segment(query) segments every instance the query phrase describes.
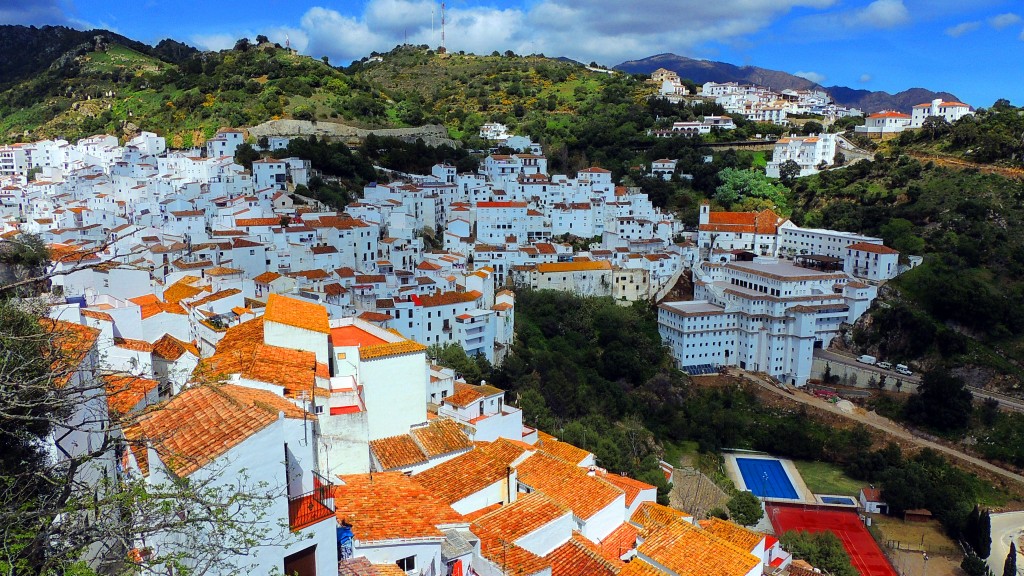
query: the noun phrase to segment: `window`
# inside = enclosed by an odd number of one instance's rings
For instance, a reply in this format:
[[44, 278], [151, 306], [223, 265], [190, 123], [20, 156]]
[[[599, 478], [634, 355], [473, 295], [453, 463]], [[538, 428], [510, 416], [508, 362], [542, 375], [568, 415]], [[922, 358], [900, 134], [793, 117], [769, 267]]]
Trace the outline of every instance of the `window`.
[[405, 558], [399, 559], [396, 563], [400, 569], [407, 572], [416, 570], [415, 559], [417, 558], [413, 555]]

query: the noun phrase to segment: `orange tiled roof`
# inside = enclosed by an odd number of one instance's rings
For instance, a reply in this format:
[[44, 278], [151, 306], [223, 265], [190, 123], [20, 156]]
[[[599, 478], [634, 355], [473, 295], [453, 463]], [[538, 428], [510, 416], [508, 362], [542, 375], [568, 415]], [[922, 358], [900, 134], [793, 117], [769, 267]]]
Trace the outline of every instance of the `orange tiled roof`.
[[473, 533], [482, 537], [486, 534], [494, 534], [508, 541], [513, 542], [563, 517], [572, 513], [570, 509], [558, 503], [546, 495], [538, 492], [521, 495], [517, 500], [477, 519], [471, 526]]
[[542, 452], [538, 452], [529, 457], [517, 466], [519, 482], [548, 496], [555, 501], [568, 508], [580, 519], [587, 520], [602, 510], [615, 503], [617, 499], [622, 498], [620, 505], [624, 507], [624, 495], [623, 491], [595, 476], [589, 476], [587, 470], [561, 460]]
[[280, 396], [268, 391], [233, 385], [206, 385], [186, 389], [173, 398], [159, 410], [155, 410], [142, 415], [137, 424], [125, 429], [125, 435], [132, 443], [137, 462], [144, 473], [148, 474], [149, 465], [144, 442], [150, 442], [164, 464], [175, 474], [181, 477], [190, 475], [277, 420], [280, 412], [287, 418], [315, 418]]
[[201, 293], [202, 289], [186, 282], [183, 278], [165, 289], [163, 296], [166, 302], [173, 303], [179, 303], [180, 301], [192, 298]]
[[114, 322], [113, 318], [110, 314], [103, 312], [95, 310], [87, 309], [81, 309], [81, 314], [86, 317], [110, 322]]
[[540, 557], [519, 546], [513, 544], [507, 539], [495, 533], [488, 532], [481, 536], [480, 545], [482, 555], [495, 565], [502, 566], [506, 574], [513, 574], [517, 576], [531, 576], [545, 571], [551, 568], [551, 564], [549, 560]]
[[140, 307], [141, 318], [146, 319], [164, 312], [173, 314], [184, 315], [188, 313], [182, 308], [180, 304], [164, 302], [152, 294], [146, 295], [129, 299], [130, 302], [134, 303]]
[[272, 282], [277, 279], [282, 277], [282, 275], [278, 273], [270, 271], [267, 271], [253, 278], [254, 282], [264, 284], [268, 284]]
[[453, 504], [506, 478], [507, 468], [489, 455], [479, 450], [473, 450], [424, 471], [414, 476], [417, 481], [445, 502]]
[[590, 271], [611, 270], [611, 263], [607, 261], [575, 261], [573, 262], [541, 263], [536, 265], [537, 271], [541, 273], [550, 273], [569, 272]]
[[623, 567], [618, 576], [664, 576], [663, 572], [652, 565], [639, 558], [634, 558]]
[[330, 333], [328, 314], [324, 306], [275, 294], [271, 294], [268, 298], [266, 309], [263, 317], [268, 321], [326, 334]]
[[407, 434], [404, 434], [370, 441], [369, 446], [381, 467], [385, 471], [403, 468], [419, 464], [426, 463], [428, 459], [412, 437]]
[[414, 538], [438, 538], [439, 542], [444, 536], [438, 526], [460, 524], [465, 522], [458, 513], [411, 478], [400, 472], [382, 472], [384, 473], [344, 475], [339, 476], [343, 485], [336, 486], [334, 491], [336, 512], [339, 522], [345, 521], [351, 524], [354, 535], [362, 543], [378, 541]]
[[127, 414], [136, 406], [145, 399], [147, 395], [158, 387], [159, 383], [155, 380], [123, 375], [109, 375], [104, 377], [105, 382], [108, 405], [112, 411], [122, 414]]
[[598, 546], [576, 531], [568, 541], [555, 549], [545, 557], [552, 564], [552, 576], [616, 576], [625, 563], [617, 559], [611, 560], [602, 555]]
[[604, 538], [599, 545], [600, 551], [602, 555], [610, 560], [616, 560], [620, 559], [622, 555], [635, 548], [638, 535], [638, 529], [628, 522], [624, 522]]
[[684, 521], [675, 521], [655, 533], [638, 547], [638, 554], [651, 559], [680, 576], [744, 576], [761, 564], [761, 560], [749, 552], [741, 549], [711, 533], [700, 529]]
[[88, 353], [93, 349], [101, 332], [97, 329], [66, 321], [43, 318], [40, 323], [46, 333], [51, 335], [50, 343], [53, 352], [51, 366], [54, 387], [60, 388], [67, 384], [73, 373], [77, 371]]
[[688, 517], [686, 513], [652, 502], [644, 502], [638, 507], [629, 520], [629, 522], [638, 527], [640, 536], [646, 539], [654, 533], [667, 525], [677, 521], [681, 521]]
[[701, 528], [729, 542], [743, 550], [749, 551], [753, 551], [760, 542], [765, 539], [765, 535], [748, 529], [736, 524], [713, 517], [700, 522]]
[[848, 249], [880, 254], [900, 254], [897, 250], [891, 248], [880, 244], [875, 244], [864, 242], [859, 242], [847, 246]]
[[400, 342], [362, 346], [359, 351], [359, 356], [361, 360], [373, 360], [388, 357], [408, 354], [426, 352], [427, 346], [411, 340], [406, 340]]
[[468, 437], [462, 430], [456, 421], [449, 418], [442, 418], [433, 421], [427, 426], [414, 429], [411, 433], [428, 457], [435, 457], [461, 450], [468, 450], [474, 446]]
[[599, 477], [612, 484], [625, 492], [626, 496], [626, 507], [631, 506], [635, 499], [644, 491], [655, 490], [655, 486], [640, 481], [620, 474], [608, 473], [606, 472]]
[[241, 293], [241, 290], [236, 288], [232, 288], [230, 289], [222, 290], [190, 303], [189, 306], [193, 308], [197, 307]]
[[198, 348], [193, 344], [182, 341], [169, 334], [165, 334], [153, 344], [153, 353], [165, 359], [173, 361], [178, 360], [185, 352], [189, 352], [199, 359], [200, 355]]
[[394, 563], [388, 564], [372, 564], [366, 557], [360, 556], [360, 557], [344, 559], [339, 562], [338, 569], [338, 576], [407, 576], [407, 574]]
[[454, 394], [444, 399], [443, 402], [454, 407], [463, 408], [471, 405], [489, 396], [503, 393], [503, 390], [487, 385], [479, 386], [459, 382], [454, 385], [455, 390]]
[[479, 292], [474, 290], [466, 292], [447, 292], [434, 295], [420, 296], [420, 303], [425, 307], [433, 307], [445, 305], [474, 302], [483, 295]]
[[537, 448], [548, 454], [575, 466], [577, 466], [591, 455], [591, 453], [575, 446], [558, 440], [553, 436], [542, 431], [538, 431], [538, 435]]
[[115, 346], [129, 350], [141, 352], [153, 352], [153, 345], [143, 340], [121, 338], [116, 336], [113, 341]]

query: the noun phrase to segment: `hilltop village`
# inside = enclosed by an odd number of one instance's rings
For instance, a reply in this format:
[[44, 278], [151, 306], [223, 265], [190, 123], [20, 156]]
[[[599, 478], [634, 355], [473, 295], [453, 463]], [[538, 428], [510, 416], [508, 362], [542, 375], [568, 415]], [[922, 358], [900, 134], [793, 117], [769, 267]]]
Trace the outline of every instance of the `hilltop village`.
[[[168, 150], [163, 137], [144, 132], [122, 145], [115, 136], [99, 135], [76, 142], [45, 141], [0, 148], [0, 213], [4, 238], [36, 234], [51, 248], [50, 331], [71, 335], [69, 365], [76, 382], [99, 381], [72, 419], [111, 422], [128, 449], [102, 454], [82, 478], [99, 489], [103, 477], [133, 478], [155, 488], [182, 478], [230, 489], [241, 481], [282, 487], [258, 515], [240, 517], [282, 530], [276, 542], [202, 570], [315, 574], [528, 575], [755, 575], [783, 570], [805, 574], [775, 537], [716, 518], [706, 519], [657, 503], [655, 486], [603, 469], [590, 453], [524, 423], [522, 412], [500, 388], [473, 382], [435, 363], [431, 355], [451, 344], [500, 366], [515, 338], [516, 289], [554, 290], [613, 298], [617, 303], [658, 302], [661, 333], [679, 369], [692, 373], [728, 365], [758, 371], [799, 386], [809, 378], [812, 353], [867, 310], [883, 283], [914, 264], [872, 236], [800, 227], [769, 210], [747, 213], [701, 211], [698, 229], [688, 229], [637, 189], [617, 185], [610, 171], [594, 166], [570, 175], [549, 174], [546, 159], [532, 142], [520, 153], [487, 155], [478, 173], [459, 173], [449, 164], [368, 186], [340, 213], [293, 192], [314, 175], [308, 161], [297, 158], [255, 160], [247, 171], [233, 159], [246, 134], [224, 129], [201, 150]], [[68, 434], [54, 434], [51, 450], [56, 459], [91, 451], [109, 431], [68, 425]], [[154, 532], [136, 537], [133, 552], [140, 561], [189, 546], [179, 535]], [[662, 301], [685, 273], [693, 277], [694, 301]]]

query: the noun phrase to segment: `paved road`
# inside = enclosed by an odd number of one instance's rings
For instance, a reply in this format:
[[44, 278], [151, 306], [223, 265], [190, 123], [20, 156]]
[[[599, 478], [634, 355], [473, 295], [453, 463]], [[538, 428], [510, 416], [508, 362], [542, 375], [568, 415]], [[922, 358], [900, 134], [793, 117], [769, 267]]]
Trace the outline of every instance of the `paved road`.
[[[815, 356], [828, 361], [855, 367], [864, 370], [886, 375], [889, 382], [894, 382], [898, 379], [915, 384], [919, 384], [920, 376], [916, 374], [909, 376], [903, 376], [891, 370], [884, 370], [878, 367], [857, 362], [855, 357], [827, 350], [818, 350], [814, 351]], [[972, 386], [968, 386], [975, 398], [984, 399], [994, 399], [1002, 409], [1010, 411], [1024, 412], [1024, 400], [1003, 394]]]
[[[1008, 553], [1011, 540], [1019, 538], [1024, 531], [1024, 512], [1009, 512], [991, 515], [991, 534], [992, 540], [991, 553], [988, 559], [989, 568], [993, 574], [1002, 574], [1005, 560]], [[1018, 549], [1017, 564], [1018, 568], [1017, 573], [1021, 574], [1024, 570], [1024, 558]]]
[[742, 375], [747, 379], [776, 394], [807, 405], [813, 406], [861, 423], [922, 447], [927, 447], [976, 466], [1015, 482], [1024, 485], [1024, 476], [1015, 473], [992, 464], [984, 460], [972, 456], [955, 449], [917, 436], [893, 421], [876, 414], [845, 413], [834, 405], [801, 390], [797, 390], [791, 393], [765, 381], [763, 376], [730, 368], [730, 370]]

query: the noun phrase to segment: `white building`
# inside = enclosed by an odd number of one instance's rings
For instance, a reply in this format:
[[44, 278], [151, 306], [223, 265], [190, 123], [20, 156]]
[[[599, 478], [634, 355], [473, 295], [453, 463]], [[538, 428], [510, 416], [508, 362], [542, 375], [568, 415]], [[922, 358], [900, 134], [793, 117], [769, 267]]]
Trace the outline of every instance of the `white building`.
[[236, 150], [244, 141], [244, 135], [242, 131], [238, 130], [221, 130], [213, 137], [208, 140], [205, 145], [207, 156], [209, 158], [230, 157], [234, 157]]
[[855, 132], [870, 135], [879, 135], [900, 133], [911, 124], [911, 116], [903, 113], [892, 111], [884, 111], [872, 114], [867, 117], [864, 125], [855, 127]]
[[790, 160], [795, 161], [800, 167], [799, 177], [817, 173], [821, 168], [833, 165], [836, 152], [836, 134], [821, 134], [803, 137], [791, 137], [783, 138], [777, 141], [774, 148], [772, 159], [766, 166], [766, 174], [772, 178], [780, 178], [780, 165]]
[[910, 125], [911, 128], [919, 128], [923, 126], [925, 120], [929, 117], [939, 117], [944, 118], [947, 122], [952, 123], [965, 116], [974, 114], [969, 105], [961, 102], [947, 102], [940, 99], [936, 99], [931, 102], [915, 105], [912, 110]]
[[875, 287], [857, 282], [844, 272], [824, 272], [798, 266], [771, 258], [758, 257], [752, 262], [735, 262], [727, 264], [704, 263], [694, 268], [695, 301], [666, 303], [659, 306], [659, 329], [678, 366], [685, 370], [699, 371], [705, 367], [730, 366], [767, 373], [787, 383], [803, 386], [810, 374], [813, 349], [827, 347], [843, 323], [853, 324], [867, 309], [878, 293]]

